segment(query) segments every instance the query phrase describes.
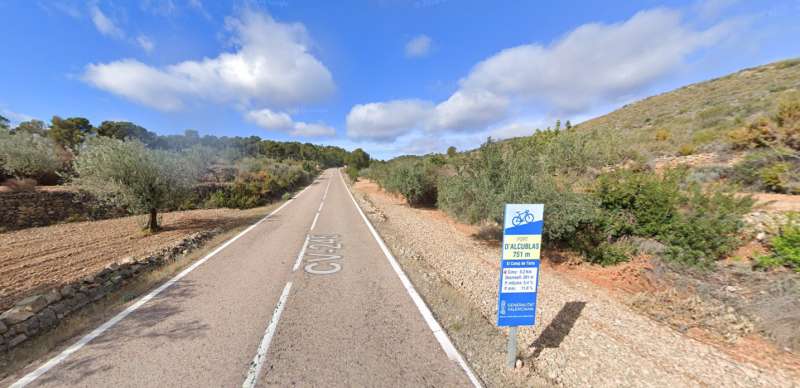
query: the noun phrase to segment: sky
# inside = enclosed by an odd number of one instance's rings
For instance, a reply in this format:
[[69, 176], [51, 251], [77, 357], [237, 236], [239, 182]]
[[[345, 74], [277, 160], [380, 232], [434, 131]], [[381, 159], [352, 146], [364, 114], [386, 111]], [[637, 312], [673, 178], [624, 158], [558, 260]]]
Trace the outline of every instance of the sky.
[[380, 0], [350, 1], [241, 0], [233, 1], [189, 0], [70, 1], [66, 0], [0, 0], [0, 113], [14, 123], [34, 118], [48, 121], [53, 115], [89, 118], [95, 126], [106, 120], [131, 121], [159, 134], [176, 134], [188, 129], [219, 136], [251, 136], [362, 148], [377, 158], [444, 151], [450, 145], [462, 150], [476, 147], [490, 136], [496, 139], [528, 135], [561, 119], [575, 124], [639, 99], [749, 67], [800, 56], [800, 0], [752, 1], [737, 0], [675, 1], [534, 1]]

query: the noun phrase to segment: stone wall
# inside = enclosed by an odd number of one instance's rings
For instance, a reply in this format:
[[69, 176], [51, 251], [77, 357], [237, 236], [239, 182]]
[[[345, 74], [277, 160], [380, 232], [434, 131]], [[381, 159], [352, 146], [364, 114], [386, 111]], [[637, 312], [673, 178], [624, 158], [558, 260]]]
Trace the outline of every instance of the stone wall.
[[101, 201], [90, 194], [66, 187], [40, 187], [35, 190], [29, 191], [20, 191], [0, 190], [0, 232], [39, 226], [45, 226], [58, 223], [113, 218], [128, 215], [125, 210]]
[[0, 352], [7, 352], [35, 336], [40, 335], [56, 327], [61, 320], [93, 302], [97, 301], [118, 290], [138, 276], [175, 260], [181, 256], [188, 253], [216, 234], [215, 230], [193, 234], [153, 254], [140, 258], [127, 258], [115, 263], [111, 264], [101, 271], [76, 282], [51, 290], [44, 294], [30, 296], [18, 302], [10, 309], [0, 314]]

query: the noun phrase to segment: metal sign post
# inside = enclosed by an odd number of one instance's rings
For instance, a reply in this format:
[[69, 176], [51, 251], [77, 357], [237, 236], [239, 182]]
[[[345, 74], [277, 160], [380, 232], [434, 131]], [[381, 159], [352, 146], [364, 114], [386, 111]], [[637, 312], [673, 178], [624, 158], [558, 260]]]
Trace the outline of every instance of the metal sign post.
[[530, 325], [535, 324], [535, 318], [540, 262], [543, 222], [543, 204], [505, 204], [504, 227], [502, 248], [498, 303], [498, 326], [510, 326], [507, 353], [507, 365], [510, 369], [515, 367], [517, 353], [517, 326]]

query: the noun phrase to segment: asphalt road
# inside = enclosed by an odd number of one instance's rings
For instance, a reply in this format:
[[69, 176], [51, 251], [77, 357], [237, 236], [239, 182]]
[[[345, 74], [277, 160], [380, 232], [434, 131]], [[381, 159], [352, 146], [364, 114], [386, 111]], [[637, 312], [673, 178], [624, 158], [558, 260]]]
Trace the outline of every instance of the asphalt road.
[[465, 364], [357, 207], [338, 170], [327, 170], [318, 180], [278, 210], [157, 289], [62, 352], [25, 369], [18, 377], [17, 386], [155, 387], [318, 386], [468, 386], [476, 383]]

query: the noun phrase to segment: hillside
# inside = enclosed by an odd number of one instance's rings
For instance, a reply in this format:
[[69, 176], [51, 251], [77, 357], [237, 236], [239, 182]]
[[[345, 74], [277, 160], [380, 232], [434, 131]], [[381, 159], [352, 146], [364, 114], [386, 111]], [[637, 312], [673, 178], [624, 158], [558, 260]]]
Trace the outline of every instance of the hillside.
[[683, 146], [685, 151], [713, 151], [727, 141], [727, 131], [744, 125], [759, 115], [772, 115], [779, 97], [800, 89], [800, 59], [792, 59], [747, 69], [719, 78], [690, 85], [629, 104], [608, 114], [580, 123], [579, 127], [587, 129], [612, 129], [641, 146], [641, 150], [657, 155], [674, 154]]

